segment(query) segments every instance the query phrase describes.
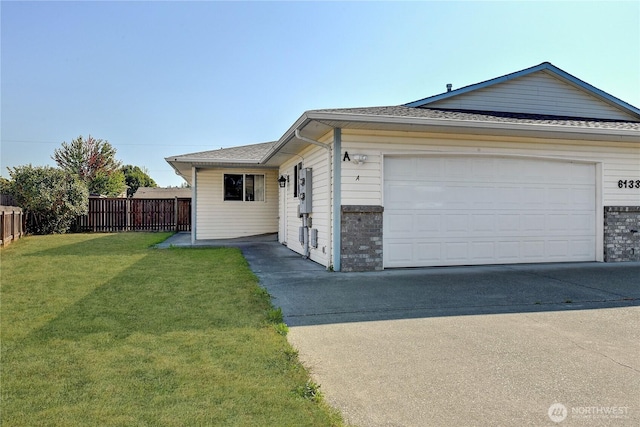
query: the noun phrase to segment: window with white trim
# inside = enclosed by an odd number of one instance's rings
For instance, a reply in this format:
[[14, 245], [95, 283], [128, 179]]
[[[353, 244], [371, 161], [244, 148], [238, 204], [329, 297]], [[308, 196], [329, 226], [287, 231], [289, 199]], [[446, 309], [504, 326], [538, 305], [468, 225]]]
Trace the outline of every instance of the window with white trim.
[[265, 176], [261, 174], [224, 174], [223, 184], [224, 186], [224, 201], [265, 201]]

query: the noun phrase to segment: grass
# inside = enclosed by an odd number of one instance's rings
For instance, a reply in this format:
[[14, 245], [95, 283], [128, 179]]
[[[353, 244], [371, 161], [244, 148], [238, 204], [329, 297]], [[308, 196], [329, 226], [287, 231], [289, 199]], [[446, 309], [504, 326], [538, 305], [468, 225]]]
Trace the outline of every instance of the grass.
[[268, 294], [261, 288], [238, 249], [149, 249], [152, 245], [166, 238], [168, 234], [151, 233], [81, 234], [27, 237], [1, 250], [1, 426], [322, 426], [343, 425], [340, 416], [318, 398], [318, 389], [297, 359], [297, 352], [287, 343], [281, 312], [271, 306]]

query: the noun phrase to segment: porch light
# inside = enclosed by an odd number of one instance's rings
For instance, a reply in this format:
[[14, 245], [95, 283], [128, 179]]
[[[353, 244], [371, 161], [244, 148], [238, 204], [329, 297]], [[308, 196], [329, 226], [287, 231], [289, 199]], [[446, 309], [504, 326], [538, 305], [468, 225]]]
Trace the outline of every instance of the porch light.
[[287, 178], [283, 175], [281, 175], [278, 180], [279, 187], [281, 188], [285, 188], [287, 180]]
[[359, 165], [360, 165], [366, 162], [367, 160], [367, 156], [363, 154], [352, 154], [353, 161]]

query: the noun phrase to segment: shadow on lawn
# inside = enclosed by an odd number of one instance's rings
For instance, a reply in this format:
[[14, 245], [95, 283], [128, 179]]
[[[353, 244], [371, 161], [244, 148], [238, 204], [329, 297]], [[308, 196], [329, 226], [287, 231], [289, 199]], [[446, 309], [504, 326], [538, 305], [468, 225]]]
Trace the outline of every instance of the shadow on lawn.
[[[25, 256], [88, 256], [115, 255], [121, 252], [131, 252], [132, 244], [140, 245], [139, 238], [137, 233], [115, 233], [111, 234], [97, 233], [80, 233], [65, 235], [64, 237], [74, 241], [64, 245], [56, 244], [55, 247], [33, 251]], [[166, 239], [172, 233], [148, 233], [148, 238], [144, 244], [140, 246], [138, 251], [143, 251]], [[99, 245], [95, 243], [99, 238]]]
[[[231, 289], [224, 282], [233, 283], [234, 270], [230, 267], [228, 272], [220, 272], [216, 265], [220, 263], [211, 252], [178, 250], [174, 251], [150, 251], [146, 256], [58, 314], [55, 318], [42, 327], [34, 331], [30, 336], [39, 340], [58, 339], [78, 340], [89, 334], [108, 333], [111, 337], [121, 339], [135, 333], [152, 334], [157, 335], [175, 331], [194, 331], [215, 328], [220, 329], [255, 325], [256, 318], [248, 318], [247, 311], [252, 303], [250, 290], [241, 286]], [[187, 277], [188, 270], [195, 271], [199, 266], [199, 270]], [[231, 258], [242, 259], [238, 253]], [[252, 274], [247, 270], [246, 275]]]

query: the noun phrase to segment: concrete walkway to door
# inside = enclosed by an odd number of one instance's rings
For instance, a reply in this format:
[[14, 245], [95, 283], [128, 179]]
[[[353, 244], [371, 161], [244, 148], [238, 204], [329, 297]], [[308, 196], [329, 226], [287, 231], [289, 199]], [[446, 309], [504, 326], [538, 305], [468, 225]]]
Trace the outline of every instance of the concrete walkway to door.
[[281, 307], [290, 330], [288, 337], [330, 403], [342, 412], [347, 421], [357, 426], [388, 426], [553, 425], [564, 416], [561, 426], [640, 425], [640, 263], [601, 264], [593, 263], [407, 269], [368, 273], [333, 273], [272, 241], [226, 243], [241, 248], [251, 267], [272, 296], [274, 305]]

